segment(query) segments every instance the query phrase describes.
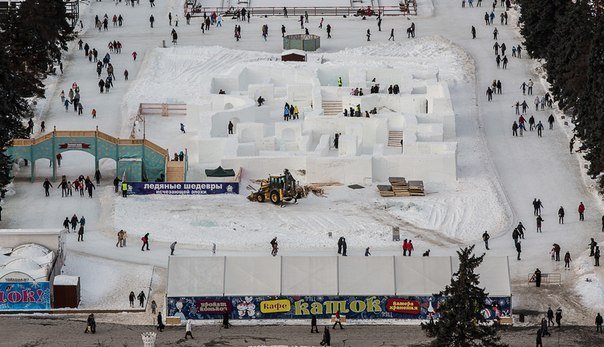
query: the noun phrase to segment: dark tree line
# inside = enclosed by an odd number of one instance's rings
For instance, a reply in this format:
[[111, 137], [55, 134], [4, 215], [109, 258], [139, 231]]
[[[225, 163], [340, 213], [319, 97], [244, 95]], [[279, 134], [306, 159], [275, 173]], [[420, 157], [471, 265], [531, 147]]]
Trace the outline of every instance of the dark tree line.
[[66, 19], [66, 10], [63, 0], [25, 0], [20, 7], [7, 13], [0, 21], [0, 41], [2, 45], [0, 51], [0, 190], [12, 180], [9, 174], [13, 159], [5, 155], [5, 150], [14, 138], [28, 138], [27, 122], [32, 115], [31, 100], [36, 97], [44, 97], [44, 88], [43, 81], [51, 71], [52, 66], [60, 61], [62, 51], [67, 50], [67, 43], [74, 38], [73, 32]]
[[561, 109], [572, 116], [572, 120], [575, 126], [575, 134], [586, 147], [584, 156], [590, 162], [588, 173], [593, 179], [598, 178], [600, 189], [604, 190], [604, 176], [599, 176], [604, 170], [604, 18], [602, 14], [604, 2], [591, 0], [551, 0], [547, 1], [519, 0], [521, 8], [521, 30], [527, 50], [533, 58], [545, 60], [547, 79], [551, 86], [550, 92]]

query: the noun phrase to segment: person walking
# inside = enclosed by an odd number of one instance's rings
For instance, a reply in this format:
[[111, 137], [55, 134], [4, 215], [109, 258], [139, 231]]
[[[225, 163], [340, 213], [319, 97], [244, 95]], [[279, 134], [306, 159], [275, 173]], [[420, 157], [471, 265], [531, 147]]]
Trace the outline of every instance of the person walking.
[[521, 254], [521, 242], [519, 241], [515, 243], [515, 245], [517, 253], [517, 260], [521, 260], [520, 256]]
[[489, 247], [488, 242], [490, 238], [490, 236], [487, 231], [485, 231], [482, 236], [482, 238], [484, 242], [486, 250], [489, 250]]
[[537, 330], [536, 341], [536, 347], [543, 347], [542, 342], [542, 330], [541, 328]]
[[544, 220], [539, 214], [536, 219], [537, 231], [537, 232], [541, 233], [542, 231], [542, 223]]
[[472, 39], [476, 39], [476, 30], [474, 26], [472, 26], [471, 29]]
[[555, 320], [559, 328], [561, 327], [562, 312], [561, 308], [558, 308], [556, 311], [555, 316]]
[[564, 257], [564, 268], [567, 269], [567, 267], [570, 271], [570, 262], [572, 261], [571, 256], [569, 251], [567, 251]]
[[591, 238], [590, 241], [591, 242], [587, 245], [590, 247], [590, 256], [594, 256], [595, 248], [597, 246], [597, 242], [593, 239], [595, 238]]
[[153, 15], [151, 15], [149, 19], [151, 29], [152, 27], [153, 29], [153, 25], [155, 20]]
[[594, 256], [594, 266], [600, 266], [599, 262], [600, 256], [600, 251], [599, 246], [597, 246], [595, 247]]
[[122, 182], [121, 186], [122, 188], [122, 197], [126, 198], [127, 197], [128, 185], [126, 182]]
[[596, 332], [602, 333], [602, 326], [604, 321], [602, 315], [601, 317], [600, 313], [597, 313], [597, 315], [595, 319], [596, 328]]
[[147, 251], [151, 250], [149, 248], [149, 233], [146, 233], [141, 239], [142, 242], [142, 246], [141, 251], [144, 251], [146, 245]]
[[320, 343], [321, 346], [331, 346], [331, 343], [330, 332], [327, 326], [325, 326], [323, 335], [322, 340]]
[[367, 247], [365, 251], [365, 256], [369, 256], [371, 255], [370, 251], [370, 247]]
[[78, 231], [78, 237], [77, 241], [80, 242], [80, 241], [83, 242], [84, 240], [83, 241], [84, 229], [84, 225], [80, 225], [80, 227]]
[[541, 325], [542, 337], [548, 336], [552, 336], [551, 335], [548, 330], [547, 320], [544, 316], [541, 321]]
[[311, 333], [319, 333], [317, 323], [317, 318], [315, 314], [313, 313], [311, 313]]
[[135, 294], [132, 290], [129, 295], [129, 299], [130, 307], [134, 307], [135, 295]]
[[276, 256], [278, 252], [278, 246], [277, 237], [275, 237], [270, 241], [271, 249], [271, 254], [272, 256]]
[[544, 127], [541, 121], [539, 121], [536, 126], [537, 130], [538, 137], [542, 137], [542, 132]]
[[394, 40], [394, 28], [392, 28], [390, 34], [388, 41], [392, 40], [393, 42]]
[[223, 316], [223, 318], [222, 325], [224, 329], [228, 329], [231, 325], [229, 322], [229, 313], [227, 312], [225, 312]]
[[366, 35], [367, 39], [367, 41], [370, 41], [371, 34], [370, 29], [367, 29]]
[[552, 253], [552, 260], [559, 261], [560, 261], [560, 254], [561, 248], [559, 244], [555, 243], [554, 242], [553, 247], [550, 253]]
[[583, 203], [584, 202], [580, 202], [579, 206], [578, 207], [579, 219], [580, 221], [584, 221], [584, 217], [585, 207]]
[[560, 224], [564, 224], [564, 218], [565, 212], [563, 207], [561, 205], [558, 211], [559, 223]]
[[341, 330], [343, 327], [341, 323], [341, 319], [340, 312], [338, 311], [336, 311], [335, 316], [335, 322], [332, 328], [333, 329], [335, 329], [336, 325], [340, 324], [339, 325]]
[[550, 306], [549, 308], [548, 306], [547, 316], [548, 322], [548, 326], [554, 326], [554, 313]]
[[144, 303], [146, 298], [145, 292], [141, 290], [137, 297], [139, 301], [139, 305], [141, 308], [144, 307]]
[[192, 334], [191, 325], [191, 321], [189, 318], [186, 322], [185, 329], [185, 340], [190, 336], [193, 340], [194, 338]]
[[160, 330], [158, 331], [163, 332], [163, 330], [165, 327], [162, 316], [161, 312], [159, 312], [157, 316], [157, 330]]
[[177, 243], [177, 241], [174, 241], [170, 246], [171, 255], [174, 255], [175, 248]]
[[53, 186], [47, 178], [46, 178], [44, 182], [43, 183], [43, 187], [45, 191], [45, 196], [48, 197], [49, 197], [49, 188], [53, 187]]

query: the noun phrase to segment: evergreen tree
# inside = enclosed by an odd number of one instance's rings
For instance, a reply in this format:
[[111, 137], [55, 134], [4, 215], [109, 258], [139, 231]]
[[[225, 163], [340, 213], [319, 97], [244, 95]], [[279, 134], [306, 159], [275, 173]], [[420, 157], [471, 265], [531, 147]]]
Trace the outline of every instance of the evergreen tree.
[[519, 20], [522, 25], [520, 31], [525, 40], [524, 43], [527, 51], [532, 58], [545, 58], [552, 37], [551, 35], [557, 25], [557, 20], [564, 16], [567, 6], [572, 0], [550, 0], [546, 1], [526, 0], [520, 0], [520, 13], [521, 15]]
[[0, 134], [0, 190], [9, 183], [12, 178], [9, 174], [12, 163], [11, 158], [5, 155], [3, 150], [10, 142], [14, 138], [24, 138], [28, 137], [27, 131], [23, 125], [22, 120], [31, 115], [31, 111], [26, 99], [19, 95], [18, 91], [13, 87], [13, 83], [17, 84], [21, 84], [19, 75], [15, 74], [11, 69], [12, 63], [6, 51], [0, 49], [0, 101]]
[[580, 95], [587, 82], [587, 71], [589, 63], [593, 30], [593, 22], [589, 0], [577, 0], [575, 5], [569, 7], [566, 15], [561, 17], [557, 22], [557, 26], [553, 33], [551, 43], [548, 48], [545, 66], [547, 70], [548, 81], [551, 85], [552, 95], [562, 110], [576, 112], [576, 105]]
[[[595, 178], [604, 171], [604, 57], [604, 16], [599, 15], [594, 17], [595, 26], [592, 38], [591, 51], [589, 57], [589, 65], [586, 73], [587, 81], [584, 87], [581, 91], [577, 105], [577, 115], [574, 122], [576, 133], [587, 147], [587, 152], [584, 158], [590, 162], [588, 174]], [[601, 177], [599, 182], [601, 190], [604, 188], [604, 177]]]
[[67, 42], [74, 37], [73, 32], [66, 19], [66, 12], [63, 0], [27, 0], [22, 3], [18, 10], [9, 12], [0, 23], [0, 40], [4, 45], [0, 53], [0, 121], [0, 189], [12, 180], [9, 174], [12, 163], [12, 159], [5, 155], [5, 150], [13, 138], [24, 138], [30, 136], [23, 125], [26, 118], [31, 117], [32, 113], [31, 107], [28, 102], [28, 98], [35, 97], [44, 97], [44, 86], [42, 82], [49, 72], [49, 67], [60, 60], [61, 52], [67, 49]]
[[61, 60], [61, 52], [67, 50], [67, 43], [74, 38], [73, 30], [67, 21], [64, 0], [27, 0], [22, 3], [18, 10], [11, 13], [5, 23], [0, 25], [0, 31], [4, 32], [5, 36], [4, 40], [7, 44], [11, 58], [21, 65], [15, 68], [25, 73], [32, 88], [30, 96], [44, 97], [44, 89], [41, 81], [48, 75], [50, 67]]
[[451, 346], [459, 347], [472, 346], [507, 346], [499, 341], [500, 339], [494, 327], [490, 325], [480, 313], [488, 296], [484, 289], [479, 287], [479, 275], [473, 273], [483, 260], [484, 254], [478, 258], [473, 254], [474, 246], [470, 246], [457, 251], [460, 263], [458, 272], [454, 273], [450, 284], [439, 295], [445, 297], [445, 301], [439, 306], [438, 310], [441, 314], [441, 318], [437, 321], [431, 321], [427, 323], [422, 323], [421, 327], [429, 337], [436, 337], [431, 345], [440, 347]]

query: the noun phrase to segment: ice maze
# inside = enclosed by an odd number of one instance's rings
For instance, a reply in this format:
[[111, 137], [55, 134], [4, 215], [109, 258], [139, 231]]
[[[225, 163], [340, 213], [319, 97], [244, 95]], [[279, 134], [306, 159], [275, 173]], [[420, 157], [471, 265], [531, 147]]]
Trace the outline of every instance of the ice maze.
[[[438, 80], [438, 71], [434, 68], [401, 69], [393, 68], [361, 68], [354, 66], [303, 63], [259, 62], [250, 63], [234, 68], [226, 75], [216, 76], [211, 79], [211, 96], [206, 99], [206, 105], [191, 105], [188, 117], [196, 117], [195, 110], [203, 110], [210, 115], [200, 122], [206, 123], [194, 143], [190, 143], [189, 154], [198, 157], [199, 166], [208, 168], [217, 165], [229, 168], [241, 167], [246, 178], [263, 178], [270, 174], [279, 174], [287, 167], [300, 180], [307, 183], [369, 184], [387, 180], [389, 176], [402, 176], [450, 186], [456, 183], [456, 150], [455, 117], [447, 84]], [[299, 118], [284, 121], [284, 103], [297, 106]], [[361, 109], [360, 117], [345, 116], [342, 110]], [[390, 94], [388, 88], [396, 84], [400, 90], [398, 94]], [[262, 106], [257, 105], [259, 96], [266, 100]], [[233, 123], [233, 134], [229, 134], [228, 123]], [[364, 95], [354, 95], [354, 89], [362, 90]], [[342, 87], [337, 86], [341, 77]], [[335, 138], [338, 133], [337, 149]]]

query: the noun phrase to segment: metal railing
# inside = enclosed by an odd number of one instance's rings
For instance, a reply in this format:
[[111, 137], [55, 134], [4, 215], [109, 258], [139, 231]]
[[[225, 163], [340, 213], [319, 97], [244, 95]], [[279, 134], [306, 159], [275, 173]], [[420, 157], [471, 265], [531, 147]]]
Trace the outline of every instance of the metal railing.
[[[307, 14], [310, 16], [349, 16], [359, 14], [359, 11], [367, 8], [365, 7], [329, 7], [288, 7], [287, 12], [288, 16], [299, 16]], [[399, 6], [383, 6], [371, 7], [373, 15], [377, 15], [379, 11], [383, 15], [387, 16], [410, 15], [417, 15], [417, 5], [416, 0], [412, 0], [407, 3]], [[234, 15], [235, 7], [197, 7], [192, 9], [191, 16], [203, 16], [204, 12], [209, 16], [214, 12], [223, 15]], [[284, 7], [252, 7], [245, 10], [250, 11], [252, 16], [284, 16]], [[185, 15], [190, 9], [185, 6]]]

